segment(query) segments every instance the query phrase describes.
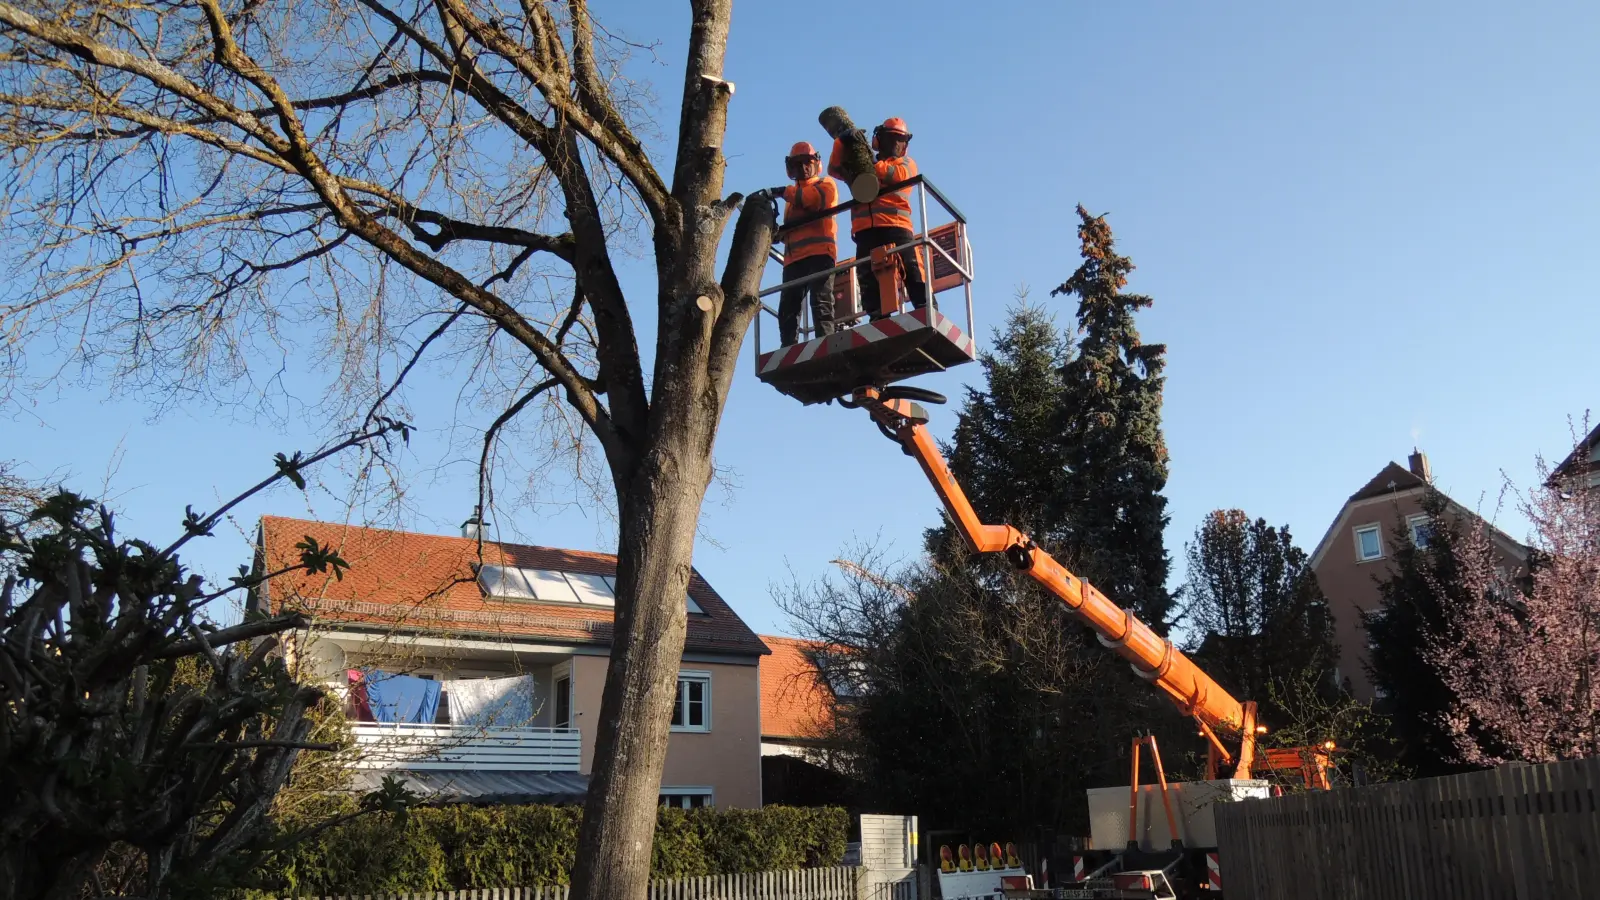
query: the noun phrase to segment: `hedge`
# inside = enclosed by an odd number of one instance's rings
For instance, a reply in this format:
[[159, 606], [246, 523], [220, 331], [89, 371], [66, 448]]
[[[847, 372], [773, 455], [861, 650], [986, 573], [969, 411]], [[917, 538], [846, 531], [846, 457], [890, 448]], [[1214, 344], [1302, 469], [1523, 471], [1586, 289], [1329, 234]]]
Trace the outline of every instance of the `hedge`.
[[[573, 806], [516, 805], [492, 806], [457, 805], [416, 809], [403, 816], [374, 813], [320, 833], [279, 857], [268, 871], [259, 872], [258, 889], [270, 896], [318, 896], [567, 884], [574, 858], [581, 808]], [[695, 876], [837, 865], [843, 857], [850, 818], [844, 809], [770, 806], [760, 810], [660, 808], [653, 854], [653, 877]]]

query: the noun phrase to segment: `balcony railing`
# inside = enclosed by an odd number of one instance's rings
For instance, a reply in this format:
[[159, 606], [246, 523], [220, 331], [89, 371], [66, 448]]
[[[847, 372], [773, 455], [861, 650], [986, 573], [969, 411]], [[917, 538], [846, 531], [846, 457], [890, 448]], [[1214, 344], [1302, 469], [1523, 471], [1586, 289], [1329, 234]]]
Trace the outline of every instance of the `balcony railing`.
[[580, 736], [578, 729], [483, 727], [352, 722], [352, 731], [361, 755], [356, 765], [362, 768], [391, 769], [462, 769], [519, 771], [579, 772], [581, 751]]

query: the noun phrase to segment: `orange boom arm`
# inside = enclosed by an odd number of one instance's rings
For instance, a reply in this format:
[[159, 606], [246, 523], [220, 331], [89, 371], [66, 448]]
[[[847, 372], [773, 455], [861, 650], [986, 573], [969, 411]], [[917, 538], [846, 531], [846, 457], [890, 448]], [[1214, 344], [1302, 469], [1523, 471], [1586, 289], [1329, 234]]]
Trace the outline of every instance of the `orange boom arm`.
[[1039, 582], [1097, 634], [1101, 643], [1129, 662], [1136, 673], [1160, 689], [1184, 715], [1194, 717], [1215, 752], [1226, 762], [1233, 759], [1216, 734], [1236, 735], [1241, 743], [1234, 778], [1249, 779], [1255, 755], [1255, 703], [1238, 701], [1172, 644], [1084, 580], [1077, 577], [1015, 527], [981, 523], [925, 425], [926, 413], [916, 404], [904, 399], [884, 399], [877, 388], [863, 388], [855, 392], [852, 405], [864, 406], [881, 427], [918, 461], [959, 531], [972, 549], [983, 553], [1004, 552], [1015, 567]]

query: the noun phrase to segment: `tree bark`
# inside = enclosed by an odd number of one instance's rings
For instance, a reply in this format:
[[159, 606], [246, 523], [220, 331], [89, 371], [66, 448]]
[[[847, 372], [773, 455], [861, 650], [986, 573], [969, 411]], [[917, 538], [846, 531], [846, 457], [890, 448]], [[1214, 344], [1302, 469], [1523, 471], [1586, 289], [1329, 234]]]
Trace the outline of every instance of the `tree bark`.
[[615, 634], [596, 737], [596, 747], [573, 877], [573, 900], [608, 900], [647, 897], [659, 793], [686, 630], [686, 596], [701, 506], [712, 474], [712, 448], [746, 330], [759, 309], [758, 292], [764, 259], [777, 225], [770, 203], [752, 203], [740, 211], [722, 280], [715, 277], [719, 239], [740, 197], [721, 198], [725, 160], [720, 152], [732, 88], [721, 79], [732, 0], [695, 0], [672, 193], [682, 219], [655, 230], [660, 320], [647, 432], [634, 470], [616, 474], [620, 510]]
[[617, 593], [635, 598], [631, 604], [620, 604], [604, 693], [594, 759], [573, 882], [575, 898], [641, 898], [647, 895], [659, 793], [686, 630], [685, 595], [700, 507], [710, 475], [710, 460], [693, 448], [707, 438], [715, 422], [683, 421], [669, 438], [650, 453], [624, 507], [619, 532]]

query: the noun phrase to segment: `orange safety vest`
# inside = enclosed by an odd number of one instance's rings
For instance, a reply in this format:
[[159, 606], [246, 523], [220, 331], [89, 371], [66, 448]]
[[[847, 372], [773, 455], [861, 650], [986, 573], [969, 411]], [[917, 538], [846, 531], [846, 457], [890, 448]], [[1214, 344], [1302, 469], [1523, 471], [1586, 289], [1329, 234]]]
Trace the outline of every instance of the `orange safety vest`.
[[[852, 235], [872, 227], [892, 227], [912, 230], [910, 210], [910, 187], [880, 197], [869, 203], [852, 206]], [[908, 156], [875, 161], [875, 170], [881, 185], [885, 186], [915, 177], [919, 172], [915, 161]], [[842, 141], [836, 138], [829, 157], [828, 172], [836, 177], [842, 177]]]
[[[783, 262], [786, 266], [805, 258], [825, 255], [830, 259], [836, 259], [837, 224], [833, 215], [799, 227], [784, 235], [785, 250]], [[783, 194], [785, 202], [784, 224], [798, 220], [830, 208], [838, 203], [838, 188], [831, 179], [818, 176], [786, 187]]]

